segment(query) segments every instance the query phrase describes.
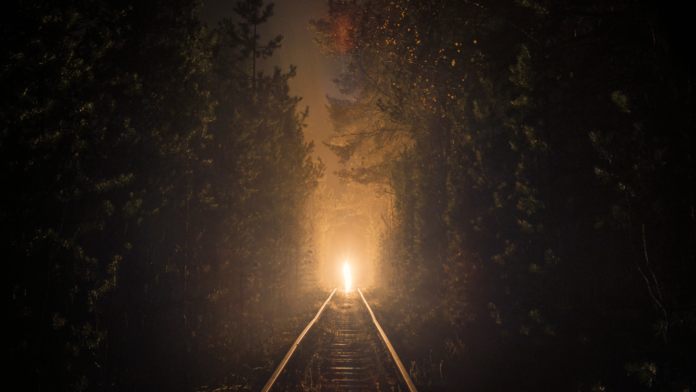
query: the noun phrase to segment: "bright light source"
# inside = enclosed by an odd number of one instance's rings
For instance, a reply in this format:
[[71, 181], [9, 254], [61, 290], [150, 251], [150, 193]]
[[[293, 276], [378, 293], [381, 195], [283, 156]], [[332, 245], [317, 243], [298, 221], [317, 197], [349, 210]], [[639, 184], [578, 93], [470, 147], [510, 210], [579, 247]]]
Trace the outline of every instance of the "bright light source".
[[351, 272], [350, 267], [346, 260], [346, 262], [343, 267], [343, 271], [345, 282], [346, 291], [347, 293], [350, 289], [351, 283], [352, 283]]

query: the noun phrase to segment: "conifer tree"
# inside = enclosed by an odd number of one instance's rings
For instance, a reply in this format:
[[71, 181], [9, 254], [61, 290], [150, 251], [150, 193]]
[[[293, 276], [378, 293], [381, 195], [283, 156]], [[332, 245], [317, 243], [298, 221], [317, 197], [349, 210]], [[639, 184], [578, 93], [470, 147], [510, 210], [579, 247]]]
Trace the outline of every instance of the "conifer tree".
[[[385, 231], [380, 261], [385, 265], [408, 265], [416, 283], [431, 280], [413, 294], [395, 294], [396, 308], [412, 310], [402, 319], [428, 320], [446, 330], [450, 337], [439, 343], [445, 352], [490, 364], [491, 375], [506, 367], [557, 366], [587, 366], [593, 370], [574, 379], [597, 388], [643, 382], [647, 388], [664, 375], [663, 385], [686, 385], [690, 382], [670, 370], [690, 366], [680, 350], [661, 348], [680, 360], [650, 361], [649, 340], [641, 338], [657, 324], [663, 341], [675, 327], [683, 345], [691, 347], [694, 335], [671, 325], [681, 325], [689, 311], [678, 316], [663, 305], [670, 293], [689, 294], [668, 270], [694, 276], [686, 264], [657, 262], [656, 244], [668, 243], [677, 260], [686, 260], [693, 243], [652, 239], [650, 226], [692, 233], [689, 217], [688, 139], [667, 129], [687, 129], [689, 73], [673, 45], [683, 23], [667, 29], [667, 6], [622, 2], [595, 2], [588, 4], [528, 1], [511, 4], [499, 2], [385, 2], [379, 0], [332, 3], [327, 17], [314, 23], [322, 50], [347, 58], [344, 72], [335, 80], [340, 88], [355, 95], [350, 100], [329, 102], [338, 137], [327, 142], [347, 166], [342, 175], [347, 181], [380, 181], [395, 197], [395, 222]], [[389, 155], [373, 130], [384, 130], [387, 135], [406, 135], [408, 142], [397, 146], [398, 155]], [[567, 362], [541, 365], [542, 350], [578, 350], [579, 354]], [[428, 331], [412, 321], [399, 326], [392, 332], [420, 336], [409, 344], [428, 340]], [[620, 349], [605, 342], [619, 340], [628, 324], [642, 326]], [[359, 113], [395, 124], [387, 129], [359, 121]], [[416, 305], [432, 287], [445, 287], [435, 292], [424, 312]], [[674, 96], [662, 89], [666, 69], [672, 69]], [[575, 382], [560, 376], [545, 382], [560, 387]], [[489, 376], [467, 384], [491, 387]], [[537, 390], [541, 380], [524, 379], [526, 387]], [[666, 203], [659, 195], [678, 195], [679, 202]], [[627, 380], [621, 377], [624, 367], [639, 376]], [[518, 382], [499, 378], [500, 387]], [[469, 354], [461, 354], [462, 335]], [[589, 354], [588, 348], [599, 351], [613, 355]], [[391, 162], [386, 170], [376, 162]], [[631, 309], [631, 316], [618, 309]]]

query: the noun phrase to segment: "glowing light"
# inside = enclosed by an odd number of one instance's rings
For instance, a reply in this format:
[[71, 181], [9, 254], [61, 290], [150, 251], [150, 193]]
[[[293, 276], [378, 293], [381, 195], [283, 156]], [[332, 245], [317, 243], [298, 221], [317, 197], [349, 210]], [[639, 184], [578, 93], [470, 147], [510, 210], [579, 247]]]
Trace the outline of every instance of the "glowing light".
[[350, 289], [350, 287], [352, 282], [351, 271], [350, 267], [346, 260], [346, 262], [343, 267], [343, 272], [345, 281], [346, 291], [347, 293]]

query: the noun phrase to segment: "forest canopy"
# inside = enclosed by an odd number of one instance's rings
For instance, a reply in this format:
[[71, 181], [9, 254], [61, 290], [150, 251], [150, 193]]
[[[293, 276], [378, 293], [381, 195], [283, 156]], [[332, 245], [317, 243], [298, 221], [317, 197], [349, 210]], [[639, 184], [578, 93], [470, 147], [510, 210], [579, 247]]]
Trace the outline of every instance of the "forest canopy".
[[187, 0], [109, 1], [76, 0], [52, 2], [18, 1], [3, 7], [0, 43], [0, 174], [5, 196], [0, 211], [4, 258], [10, 270], [2, 276], [7, 315], [11, 383], [25, 390], [192, 390], [208, 383], [252, 384], [267, 374], [249, 369], [249, 364], [267, 371], [279, 347], [277, 325], [287, 314], [287, 304], [298, 304], [299, 292], [313, 288], [304, 267], [311, 247], [306, 204], [323, 174], [323, 164], [312, 159], [313, 144], [304, 138], [306, 111], [299, 107], [300, 98], [290, 95], [288, 84], [296, 70], [261, 73], [255, 63], [282, 45], [281, 35], [262, 45], [255, 29], [273, 15], [273, 6], [252, 0], [237, 2], [235, 16], [210, 29], [197, 18], [197, 2]]
[[577, 391], [696, 391], [696, 197], [694, 183], [693, 63], [688, 56], [694, 1], [604, 0], [328, 0], [328, 14], [308, 25], [316, 32], [317, 50], [340, 60], [342, 66], [334, 81], [341, 96], [326, 98], [333, 134], [323, 142], [341, 163], [342, 191], [338, 195], [322, 183], [325, 168], [305, 134], [309, 110], [289, 89], [296, 67], [263, 72], [260, 64], [283, 45], [283, 35], [262, 42], [257, 29], [274, 17], [275, 7], [260, 0], [237, 0], [233, 16], [209, 27], [199, 19], [195, 0], [19, 0], [5, 6], [0, 27], [0, 179], [4, 189], [0, 217], [5, 265], [2, 288], [10, 331], [7, 336], [10, 382], [24, 390], [113, 390], [220, 391], [259, 390], [326, 296], [330, 249], [343, 227], [359, 228], [369, 301], [420, 391], [572, 390]]
[[357, 0], [329, 2], [330, 10], [323, 19], [312, 22], [320, 49], [343, 60], [343, 68], [334, 80], [344, 97], [329, 98], [329, 110], [336, 135], [325, 142], [345, 165], [337, 174], [347, 183], [366, 187], [389, 199], [376, 261], [384, 290], [382, 317], [392, 323], [388, 333], [411, 362], [411, 375], [421, 390], [535, 390], [694, 390], [696, 327], [694, 182], [693, 63], [688, 60], [689, 15], [694, 15], [694, 2], [608, 1], [463, 1]]

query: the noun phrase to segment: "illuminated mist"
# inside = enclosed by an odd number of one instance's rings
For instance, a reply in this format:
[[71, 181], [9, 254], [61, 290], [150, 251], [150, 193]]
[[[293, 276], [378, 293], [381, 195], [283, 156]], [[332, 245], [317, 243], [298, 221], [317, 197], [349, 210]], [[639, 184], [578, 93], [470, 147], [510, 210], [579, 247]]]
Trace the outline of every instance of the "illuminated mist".
[[343, 271], [345, 282], [345, 289], [347, 293], [350, 289], [352, 283], [351, 270], [349, 265], [346, 261], [343, 267]]

